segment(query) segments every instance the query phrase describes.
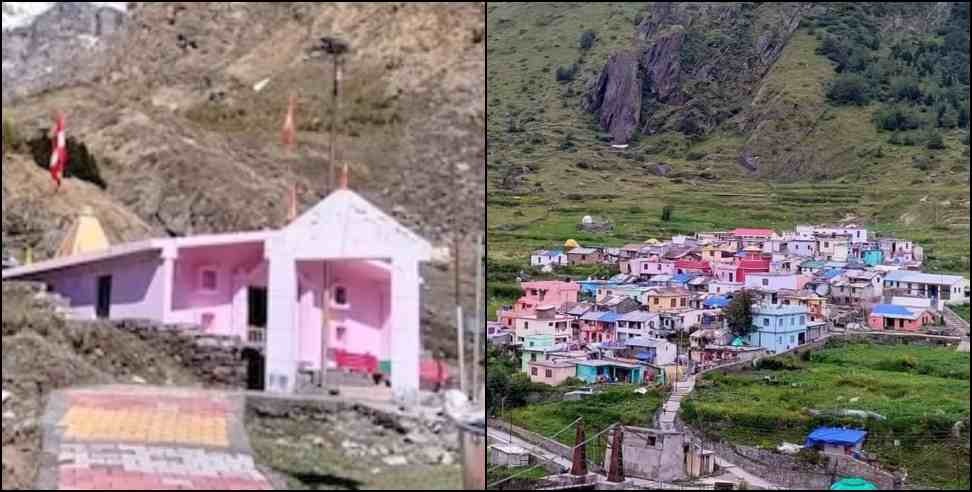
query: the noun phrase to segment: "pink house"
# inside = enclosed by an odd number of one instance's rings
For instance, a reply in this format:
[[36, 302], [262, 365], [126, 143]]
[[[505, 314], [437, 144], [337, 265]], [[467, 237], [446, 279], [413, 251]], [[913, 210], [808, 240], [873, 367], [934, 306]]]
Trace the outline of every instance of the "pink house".
[[656, 256], [648, 258], [635, 258], [628, 261], [628, 271], [623, 273], [628, 273], [632, 275], [637, 275], [643, 277], [648, 277], [658, 275], [675, 275], [675, 262], [661, 260]]
[[935, 314], [930, 311], [923, 308], [917, 308], [888, 304], [880, 304], [875, 306], [869, 316], [869, 327], [874, 330], [905, 331], [918, 331], [925, 326], [935, 324], [937, 320]]
[[265, 390], [289, 393], [297, 390], [299, 372], [312, 374], [324, 365], [337, 370], [344, 361], [365, 358], [390, 371], [393, 391], [397, 399], [414, 403], [419, 386], [421, 346], [420, 331], [420, 263], [431, 260], [432, 248], [428, 242], [409, 231], [351, 190], [338, 190], [282, 230], [152, 240], [113, 246], [106, 250], [64, 257], [2, 272], [2, 279], [37, 281], [70, 300], [71, 316], [81, 319], [150, 319], [169, 324], [186, 323], [200, 324], [207, 333], [238, 336], [252, 342], [254, 332], [266, 356]]
[[538, 281], [536, 282], [522, 282], [521, 286], [524, 295], [518, 299], [512, 310], [503, 311], [499, 313], [499, 321], [508, 327], [513, 327], [517, 318], [533, 315], [537, 307], [543, 305], [553, 306], [559, 309], [566, 304], [574, 304], [578, 302], [580, 287], [578, 283], [555, 281]]

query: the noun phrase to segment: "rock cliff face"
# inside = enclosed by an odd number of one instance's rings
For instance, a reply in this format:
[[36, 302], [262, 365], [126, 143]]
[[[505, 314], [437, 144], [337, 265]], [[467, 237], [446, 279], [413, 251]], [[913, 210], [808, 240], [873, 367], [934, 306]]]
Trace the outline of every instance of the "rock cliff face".
[[[601, 125], [620, 143], [627, 143], [637, 131], [647, 134], [670, 130], [691, 134], [703, 133], [729, 119], [742, 110], [742, 102], [750, 97], [758, 82], [776, 62], [809, 6], [797, 3], [756, 6], [744, 3], [659, 3], [650, 3], [647, 16], [638, 24], [633, 51], [637, 55], [619, 54], [608, 61], [589, 93], [587, 110], [599, 113]], [[629, 90], [605, 90], [614, 87], [642, 87], [639, 93]], [[723, 97], [728, 91], [737, 97], [733, 100]]]
[[634, 52], [623, 52], [614, 55], [610, 58], [595, 85], [589, 92], [586, 99], [586, 106], [589, 111], [598, 113], [600, 124], [611, 134], [615, 144], [624, 144], [630, 141], [639, 124], [643, 81], [640, 75], [638, 53]]
[[2, 35], [3, 50], [2, 63], [2, 96], [4, 105], [10, 103], [13, 99], [94, 79], [105, 66], [107, 49], [123, 35], [126, 27], [126, 14], [119, 9], [90, 2], [56, 2], [44, 11], [45, 3], [27, 2], [39, 14], [28, 19], [22, 19], [29, 14], [17, 11], [19, 2], [4, 2], [4, 27]]

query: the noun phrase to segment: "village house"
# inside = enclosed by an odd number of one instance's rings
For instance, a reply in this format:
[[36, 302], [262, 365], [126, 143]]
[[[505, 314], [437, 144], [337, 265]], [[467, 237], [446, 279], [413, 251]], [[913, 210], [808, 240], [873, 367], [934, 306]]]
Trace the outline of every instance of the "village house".
[[615, 328], [618, 342], [623, 342], [628, 339], [648, 336], [652, 336], [660, 326], [660, 316], [656, 313], [651, 313], [644, 311], [632, 311], [621, 316], [617, 319]]
[[616, 360], [602, 359], [597, 360], [592, 360], [578, 361], [576, 364], [576, 377], [589, 384], [606, 383], [623, 383], [640, 385], [644, 383], [644, 370], [640, 365]]
[[750, 289], [759, 289], [775, 291], [783, 289], [796, 290], [802, 289], [811, 278], [798, 274], [782, 273], [753, 272], [746, 277], [745, 284], [745, 288]]
[[781, 353], [807, 343], [807, 327], [808, 309], [802, 306], [760, 304], [753, 309], [753, 323], [756, 331], [748, 336], [749, 345], [763, 347], [772, 353]]
[[581, 287], [577, 283], [554, 281], [542, 281], [540, 282], [522, 282], [521, 287], [523, 294], [511, 308], [502, 310], [497, 315], [499, 321], [505, 326], [512, 328], [517, 318], [529, 318], [537, 307], [541, 305], [551, 305], [560, 310], [568, 305], [578, 302], [578, 293]]
[[552, 354], [565, 351], [569, 347], [565, 344], [555, 344], [553, 336], [547, 335], [531, 335], [525, 339], [524, 344], [520, 347], [521, 367], [520, 372], [529, 373], [529, 365], [534, 362], [541, 361], [553, 360]]
[[531, 256], [531, 266], [543, 268], [543, 267], [564, 266], [568, 265], [568, 259], [566, 254], [561, 250], [539, 250], [533, 252]]
[[632, 357], [642, 362], [659, 366], [674, 364], [677, 356], [677, 347], [672, 343], [664, 339], [652, 337], [638, 337], [625, 340], [623, 344], [633, 351]]
[[821, 296], [810, 290], [804, 289], [796, 291], [782, 290], [779, 293], [780, 303], [784, 305], [792, 305], [803, 306], [808, 310], [810, 321], [817, 322], [825, 321], [829, 318], [830, 314], [829, 304], [827, 298]]
[[661, 333], [665, 334], [678, 333], [689, 333], [694, 329], [702, 325], [705, 315], [710, 312], [703, 309], [695, 308], [685, 308], [672, 311], [668, 311], [660, 313], [661, 323]]
[[960, 276], [940, 275], [898, 270], [890, 272], [884, 277], [884, 290], [891, 290], [894, 295], [911, 295], [931, 299], [935, 308], [940, 311], [947, 305], [959, 305], [968, 301], [965, 292], [969, 282]]
[[[822, 226], [812, 227], [812, 233], [817, 236], [846, 236], [851, 242], [858, 243], [865, 243], [869, 241], [869, 233], [867, 229], [853, 225], [846, 226]], [[800, 231], [799, 226], [796, 230]]]
[[487, 323], [487, 340], [489, 344], [500, 347], [511, 345], [513, 341], [513, 334], [504, 328], [502, 324], [493, 322]]
[[713, 242], [703, 245], [701, 250], [702, 260], [710, 264], [723, 263], [731, 263], [735, 261], [736, 248], [734, 244], [730, 242]]
[[641, 302], [647, 307], [649, 311], [657, 313], [673, 311], [688, 307], [689, 300], [691, 296], [691, 292], [683, 288], [669, 287], [671, 288], [654, 288], [646, 292]]
[[734, 282], [727, 282], [719, 280], [711, 280], [708, 285], [708, 293], [712, 295], [722, 295], [722, 296], [742, 290], [744, 287], [742, 283]]
[[884, 263], [884, 252], [879, 249], [866, 249], [862, 251], [860, 258], [867, 266], [874, 267], [880, 265]]
[[916, 332], [927, 326], [937, 324], [938, 316], [928, 309], [902, 306], [890, 304], [878, 304], [871, 310], [868, 320], [869, 327], [874, 330], [907, 331]]
[[578, 247], [567, 251], [568, 264], [573, 265], [594, 265], [603, 263], [605, 258], [603, 250], [594, 248]]
[[829, 261], [846, 262], [850, 256], [850, 237], [845, 235], [833, 235], [831, 236], [818, 236], [818, 246], [819, 256]]
[[826, 263], [822, 261], [818, 260], [807, 260], [799, 265], [798, 272], [805, 275], [814, 275], [823, 271], [826, 267]]
[[787, 240], [785, 251], [789, 254], [800, 257], [809, 258], [815, 258], [818, 253], [818, 244], [816, 239], [812, 238], [807, 238], [805, 239], [799, 238]]
[[768, 229], [738, 228], [732, 232], [732, 236], [739, 242], [740, 248], [755, 247], [762, 253], [765, 244], [776, 236], [776, 232], [772, 230]]
[[528, 374], [532, 382], [556, 386], [561, 384], [568, 379], [576, 377], [577, 363], [573, 361], [561, 359], [552, 359], [548, 360], [537, 360], [528, 364]]
[[766, 348], [746, 346], [742, 339], [734, 338], [726, 329], [702, 329], [690, 334], [690, 352], [689, 359], [699, 370], [730, 363], [746, 360], [752, 360], [766, 354]]
[[617, 313], [612, 311], [599, 311], [593, 310], [588, 312], [579, 318], [580, 341], [585, 344], [610, 342], [616, 339], [615, 327], [617, 319], [621, 316]]
[[643, 279], [649, 279], [657, 275], [673, 275], [676, 269], [674, 261], [662, 260], [655, 256], [646, 258], [635, 258], [621, 263], [620, 272], [639, 276]]
[[569, 316], [557, 314], [555, 306], [539, 306], [530, 314], [518, 314], [513, 319], [514, 344], [519, 345], [524, 343], [529, 336], [553, 336], [553, 343], [558, 344], [568, 343], [572, 337], [571, 322], [573, 318]]
[[311, 375], [325, 366], [338, 369], [341, 354], [354, 354], [390, 368], [391, 382], [396, 398], [412, 401], [418, 396], [422, 347], [420, 324], [420, 264], [432, 258], [432, 246], [352, 191], [345, 189], [336, 191], [283, 229], [150, 240], [63, 256], [2, 272], [4, 280], [38, 281], [68, 300], [72, 317], [80, 319], [148, 319], [167, 324], [196, 324], [207, 334], [234, 336], [251, 341], [253, 332], [260, 331], [266, 363], [263, 390], [288, 394], [299, 390], [302, 374]]

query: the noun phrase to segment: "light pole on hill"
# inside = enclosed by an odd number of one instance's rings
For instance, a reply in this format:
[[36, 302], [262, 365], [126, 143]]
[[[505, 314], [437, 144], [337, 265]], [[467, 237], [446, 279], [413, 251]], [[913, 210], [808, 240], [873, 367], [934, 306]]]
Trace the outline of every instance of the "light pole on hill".
[[344, 62], [343, 56], [350, 51], [349, 43], [339, 38], [326, 36], [321, 38], [318, 43], [309, 50], [311, 54], [331, 56], [333, 68], [332, 112], [331, 116], [329, 152], [328, 191], [334, 191], [335, 185], [336, 143], [338, 118], [340, 111], [340, 87]]

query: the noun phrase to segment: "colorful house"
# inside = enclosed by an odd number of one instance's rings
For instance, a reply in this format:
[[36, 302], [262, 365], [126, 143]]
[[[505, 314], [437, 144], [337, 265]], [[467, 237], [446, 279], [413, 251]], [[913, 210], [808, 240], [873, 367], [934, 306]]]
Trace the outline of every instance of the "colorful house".
[[537, 250], [531, 256], [531, 266], [537, 267], [556, 266], [568, 265], [567, 255], [561, 250]]
[[786, 248], [786, 252], [799, 257], [814, 258], [818, 252], [818, 245], [816, 240], [808, 238], [805, 239], [799, 238], [787, 240]]
[[861, 255], [861, 259], [867, 266], [873, 267], [884, 263], [884, 252], [879, 249], [870, 249], [868, 250], [864, 250]]
[[638, 360], [647, 363], [661, 366], [675, 363], [677, 352], [677, 347], [668, 340], [651, 337], [639, 337], [626, 340], [623, 343], [628, 347], [636, 352], [632, 355]]
[[[552, 360], [551, 354], [565, 351], [568, 347], [565, 345], [559, 345], [553, 344], [551, 338], [542, 336], [533, 336], [527, 339], [520, 352], [521, 358], [521, 371], [525, 373], [529, 373], [529, 365], [534, 362], [541, 361]], [[533, 345], [530, 345], [532, 341]]]
[[810, 280], [810, 278], [802, 275], [790, 273], [781, 273], [753, 272], [748, 275], [745, 280], [745, 287], [748, 289], [758, 289], [774, 291], [783, 289], [796, 290], [802, 289]]
[[937, 309], [941, 310], [946, 305], [959, 305], [968, 301], [965, 295], [965, 290], [968, 286], [968, 281], [961, 276], [939, 275], [899, 270], [890, 272], [884, 279], [884, 290], [890, 290], [896, 295], [908, 295], [924, 297], [932, 300]]
[[612, 360], [587, 360], [576, 362], [576, 377], [590, 384], [605, 383], [616, 383], [643, 384], [644, 380], [644, 368], [638, 365], [630, 363]]
[[528, 374], [532, 382], [556, 386], [561, 384], [566, 380], [570, 378], [576, 377], [576, 362], [568, 360], [556, 359], [552, 360], [539, 360], [534, 362], [530, 362], [528, 366]]
[[932, 325], [937, 322], [937, 316], [932, 312], [926, 309], [888, 304], [879, 304], [872, 309], [868, 319], [869, 327], [874, 330], [909, 331], [918, 331], [925, 326]]
[[576, 303], [581, 286], [576, 283], [555, 281], [540, 281], [538, 282], [522, 282], [521, 287], [523, 294], [512, 307], [512, 309], [503, 311], [498, 314], [499, 321], [507, 327], [514, 327], [514, 323], [517, 318], [526, 318], [533, 314], [537, 307], [542, 305], [553, 306], [557, 308]]
[[643, 311], [633, 311], [622, 315], [616, 320], [616, 332], [618, 341], [623, 342], [628, 339], [647, 336], [651, 336], [660, 326], [660, 316], [656, 313], [651, 313]]
[[579, 247], [567, 251], [568, 263], [572, 265], [591, 265], [603, 263], [604, 258], [603, 251], [595, 248], [589, 248]]
[[748, 336], [747, 343], [751, 345], [765, 348], [773, 353], [781, 353], [803, 344], [807, 342], [807, 318], [809, 313], [806, 307], [791, 305], [769, 305], [763, 304], [756, 306], [753, 310], [753, 323], [756, 331]]
[[432, 258], [432, 246], [352, 191], [340, 189], [283, 229], [252, 232], [149, 240], [63, 257], [3, 271], [3, 280], [39, 281], [70, 301], [71, 316], [82, 319], [149, 319], [168, 324], [197, 323], [206, 333], [237, 336], [247, 341], [253, 327], [265, 330], [265, 390], [290, 394], [298, 389], [298, 371], [338, 367], [339, 354], [354, 354], [390, 363], [392, 388], [398, 399], [414, 401], [418, 395], [422, 347], [420, 325], [420, 264]]
[[646, 279], [658, 275], [673, 275], [675, 272], [675, 262], [667, 260], [661, 260], [656, 257], [654, 258], [636, 258], [632, 259], [627, 262], [628, 267], [626, 273], [639, 276]]
[[643, 301], [648, 310], [654, 313], [675, 311], [688, 307], [691, 296], [691, 292], [685, 288], [668, 288], [652, 289], [645, 293]]
[[732, 237], [739, 241], [741, 248], [751, 247], [755, 247], [762, 251], [765, 244], [776, 235], [775, 231], [768, 229], [740, 228], [732, 231]]
[[513, 318], [513, 344], [525, 344], [527, 339], [532, 336], [552, 336], [554, 343], [568, 343], [572, 337], [571, 316], [557, 314], [554, 306], [540, 306], [531, 314], [521, 314]]
[[579, 318], [580, 335], [582, 343], [601, 343], [610, 342], [616, 339], [616, 335], [615, 328], [617, 319], [622, 315], [611, 311], [590, 311]]

